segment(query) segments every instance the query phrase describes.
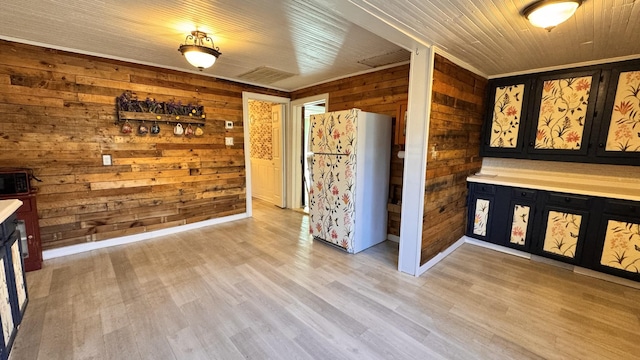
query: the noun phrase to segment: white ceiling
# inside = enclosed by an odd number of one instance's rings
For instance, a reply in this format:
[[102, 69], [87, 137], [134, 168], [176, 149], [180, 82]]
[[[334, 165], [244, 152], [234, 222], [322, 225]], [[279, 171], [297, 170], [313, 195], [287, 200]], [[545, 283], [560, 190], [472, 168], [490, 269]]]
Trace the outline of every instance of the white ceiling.
[[379, 36], [407, 46], [410, 41], [396, 41], [400, 37], [437, 47], [488, 76], [618, 57], [640, 57], [640, 0], [585, 0], [573, 18], [549, 32], [531, 26], [519, 13], [532, 0], [401, 0], [219, 0], [215, 1], [161, 0], [3, 0], [0, 15], [0, 38], [19, 41], [187, 71], [195, 71], [176, 50], [187, 34], [196, 28], [208, 32], [222, 53], [217, 63], [203, 74], [235, 80], [242, 74], [263, 66], [297, 75], [268, 85], [282, 90], [291, 90], [370, 69], [369, 65], [361, 64], [362, 60], [391, 58], [398, 62], [407, 58], [407, 53], [399, 53], [401, 47]]

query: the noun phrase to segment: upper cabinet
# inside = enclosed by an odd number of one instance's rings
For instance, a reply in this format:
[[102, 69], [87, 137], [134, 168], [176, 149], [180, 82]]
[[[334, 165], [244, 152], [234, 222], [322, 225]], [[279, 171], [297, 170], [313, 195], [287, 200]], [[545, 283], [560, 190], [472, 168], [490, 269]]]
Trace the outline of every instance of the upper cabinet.
[[522, 152], [524, 139], [525, 127], [532, 82], [530, 78], [510, 78], [505, 80], [494, 81], [489, 88], [488, 102], [484, 133], [484, 142], [483, 146], [485, 154], [506, 154], [517, 155]]
[[484, 124], [482, 156], [526, 158], [530, 159], [639, 165], [640, 156], [640, 60], [623, 62], [491, 80], [487, 97], [487, 113]]
[[597, 155], [604, 158], [628, 158], [635, 159], [637, 165], [640, 158], [640, 61], [624, 66], [614, 68], [611, 73], [610, 84], [607, 91], [606, 102], [599, 137]]
[[600, 71], [588, 71], [575, 73], [546, 76], [540, 77], [537, 82], [535, 98], [535, 104], [532, 121], [535, 126], [529, 135], [529, 153], [547, 154], [556, 156], [560, 155], [587, 154], [588, 141], [593, 121]]

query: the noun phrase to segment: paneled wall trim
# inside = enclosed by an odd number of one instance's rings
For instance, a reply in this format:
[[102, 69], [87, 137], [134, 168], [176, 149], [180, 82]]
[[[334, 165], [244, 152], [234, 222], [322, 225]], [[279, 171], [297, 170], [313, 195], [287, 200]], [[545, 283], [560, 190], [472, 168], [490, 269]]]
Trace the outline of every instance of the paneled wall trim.
[[[242, 90], [281, 96], [289, 94], [204, 76], [81, 55], [4, 41], [0, 42], [0, 167], [25, 167], [34, 169], [35, 175], [42, 180], [37, 197], [43, 249], [50, 249], [136, 234], [245, 212], [245, 170], [243, 146]], [[179, 101], [204, 106], [208, 111], [203, 135], [195, 137], [174, 136], [171, 125], [159, 123], [160, 133], [156, 135], [123, 134], [117, 119], [115, 99], [125, 91], [130, 91], [141, 99], [150, 98], [160, 101]], [[102, 166], [102, 154], [112, 155], [113, 166]], [[224, 136], [234, 136], [235, 146], [224, 146]], [[235, 122], [232, 130], [224, 130], [224, 120]], [[141, 123], [131, 121], [135, 131]]]

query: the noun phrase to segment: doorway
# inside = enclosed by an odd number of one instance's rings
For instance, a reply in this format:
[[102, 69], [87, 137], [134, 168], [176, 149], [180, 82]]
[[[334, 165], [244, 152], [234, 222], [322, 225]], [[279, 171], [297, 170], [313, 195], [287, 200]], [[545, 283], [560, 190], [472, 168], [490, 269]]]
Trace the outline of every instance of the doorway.
[[289, 165], [291, 169], [289, 199], [288, 206], [293, 209], [300, 210], [308, 212], [308, 192], [310, 184], [310, 177], [308, 160], [310, 129], [310, 116], [317, 114], [321, 114], [327, 112], [328, 106], [328, 93], [315, 96], [296, 100], [291, 103], [292, 112], [291, 131], [293, 135], [291, 141], [291, 161]]
[[246, 178], [246, 211], [248, 216], [252, 216], [252, 201], [254, 197], [265, 201], [276, 206], [284, 208], [287, 200], [285, 168], [286, 155], [285, 151], [286, 129], [290, 100], [286, 98], [254, 93], [243, 92], [243, 109], [244, 143]]

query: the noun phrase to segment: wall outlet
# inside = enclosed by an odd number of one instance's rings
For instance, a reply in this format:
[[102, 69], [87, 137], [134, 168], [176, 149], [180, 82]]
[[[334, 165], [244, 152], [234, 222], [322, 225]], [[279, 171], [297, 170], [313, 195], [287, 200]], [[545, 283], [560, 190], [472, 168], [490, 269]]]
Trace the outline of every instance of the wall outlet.
[[111, 166], [112, 164], [112, 159], [111, 155], [105, 154], [106, 155], [102, 155], [102, 160], [103, 166]]
[[234, 145], [234, 141], [233, 137], [225, 137], [225, 145], [228, 146], [232, 146]]
[[225, 121], [225, 129], [233, 129], [233, 122], [231, 121]]

